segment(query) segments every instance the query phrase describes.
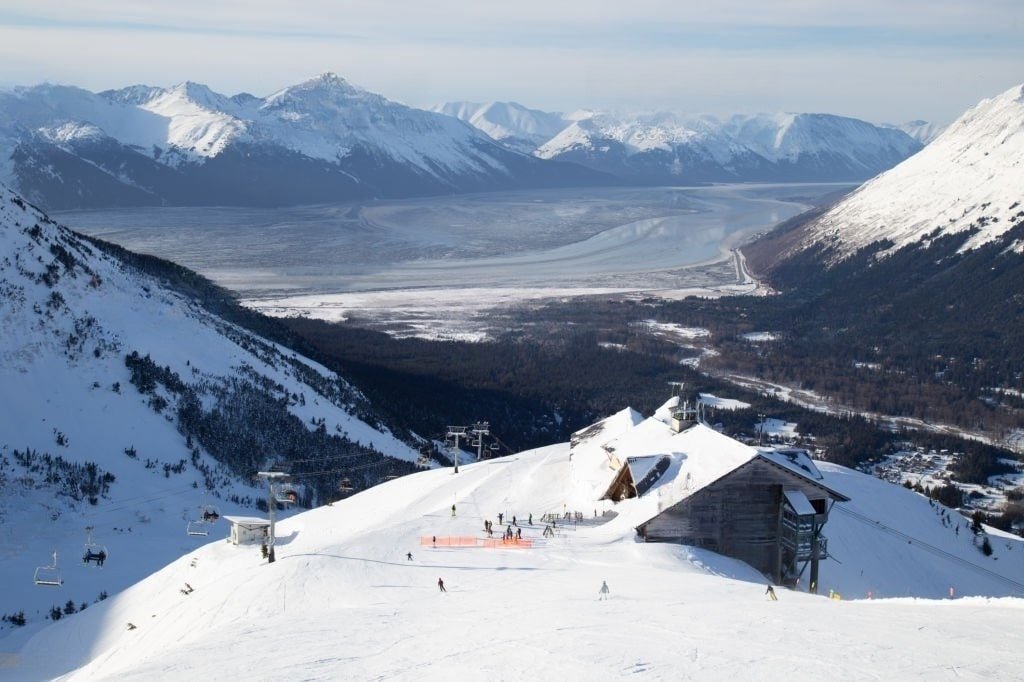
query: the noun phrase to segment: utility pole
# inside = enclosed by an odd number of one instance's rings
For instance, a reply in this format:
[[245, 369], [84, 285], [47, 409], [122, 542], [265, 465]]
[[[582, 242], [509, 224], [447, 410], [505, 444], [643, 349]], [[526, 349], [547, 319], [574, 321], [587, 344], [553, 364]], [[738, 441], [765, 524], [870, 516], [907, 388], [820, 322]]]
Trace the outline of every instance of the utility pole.
[[454, 439], [454, 449], [453, 453], [454, 467], [454, 474], [459, 472], [459, 439], [467, 435], [467, 427], [463, 426], [448, 426], [447, 434], [447, 438]]
[[764, 433], [766, 425], [765, 421], [766, 419], [766, 415], [762, 413], [758, 413], [758, 417], [760, 421], [759, 430], [758, 445], [763, 445], [763, 441]]
[[281, 472], [265, 471], [267, 472], [258, 472], [257, 476], [266, 480], [268, 484], [268, 495], [267, 502], [268, 508], [269, 528], [267, 541], [268, 555], [268, 563], [272, 563], [276, 561], [275, 552], [275, 521], [277, 501], [277, 492], [276, 490], [278, 482], [288, 478], [288, 474]]
[[489, 435], [489, 422], [485, 421], [474, 423], [471, 431], [475, 437], [474, 443], [477, 447], [477, 461], [482, 461], [483, 440], [483, 436]]

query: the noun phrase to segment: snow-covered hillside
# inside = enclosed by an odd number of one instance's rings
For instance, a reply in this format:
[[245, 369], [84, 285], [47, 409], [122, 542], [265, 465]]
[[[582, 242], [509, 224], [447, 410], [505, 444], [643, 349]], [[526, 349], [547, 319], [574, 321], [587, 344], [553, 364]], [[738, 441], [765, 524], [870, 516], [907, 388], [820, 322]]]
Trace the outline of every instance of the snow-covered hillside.
[[[699, 425], [677, 435], [666, 424], [667, 406], [647, 420], [629, 409], [582, 431], [569, 443], [462, 467], [458, 475], [444, 468], [405, 477], [281, 522], [277, 563], [266, 564], [256, 547], [213, 542], [188, 553], [126, 591], [37, 633], [0, 668], [0, 679], [37, 680], [70, 673], [66, 679], [194, 679], [298, 677], [304, 679], [608, 679], [636, 673], [655, 679], [756, 677], [760, 679], [896, 679], [945, 677], [1008, 678], [1024, 663], [1024, 636], [1018, 626], [1024, 603], [1019, 597], [1024, 542], [999, 538], [987, 559], [922, 496], [840, 467], [819, 464], [828, 483], [854, 498], [846, 511], [833, 510], [827, 529], [836, 554], [822, 564], [822, 592], [833, 591], [841, 600], [777, 588], [778, 602], [766, 599], [764, 578], [746, 565], [703, 550], [674, 545], [637, 543], [633, 527], [656, 509], [666, 487], [678, 487], [671, 471], [647, 495], [615, 504], [595, 501], [612, 477], [607, 447], [615, 442], [654, 452], [673, 443], [684, 444], [683, 467], [722, 468], [716, 458], [742, 460], [747, 448]], [[496, 538], [514, 519], [524, 542], [510, 544], [486, 537], [484, 521], [495, 522]], [[957, 599], [910, 599], [906, 596], [947, 597], [951, 585]], [[610, 598], [600, 599], [602, 581], [608, 583]]]
[[282, 204], [380, 196], [402, 196], [535, 186], [560, 176], [562, 184], [598, 180], [593, 173], [561, 166], [548, 178], [543, 162], [508, 150], [475, 128], [452, 117], [408, 107], [356, 87], [334, 74], [327, 73], [261, 98], [244, 93], [229, 97], [190, 81], [168, 88], [137, 85], [96, 94], [70, 86], [42, 85], [0, 92], [0, 179], [48, 207], [149, 204]]
[[[983, 101], [967, 112], [920, 152], [891, 170], [867, 183], [808, 226], [806, 236], [798, 248], [805, 248], [819, 244], [835, 247], [835, 258], [843, 258], [864, 247], [884, 240], [892, 243], [891, 250], [915, 243], [926, 244], [937, 236], [973, 232], [961, 248], [970, 249], [1001, 239], [1004, 234], [1024, 217], [1024, 86], [1016, 86], [997, 97]], [[1024, 251], [1024, 242], [1018, 240], [1006, 246], [1019, 252]]]
[[[52, 606], [89, 604], [102, 592], [113, 594], [198, 544], [185, 534], [187, 521], [197, 519], [202, 503], [219, 505], [221, 513], [254, 511], [254, 502], [265, 495], [246, 475], [270, 457], [316, 456], [315, 450], [289, 452], [306, 439], [347, 451], [367, 475], [379, 476], [390, 460], [377, 453], [412, 461], [418, 453], [385, 429], [365, 423], [374, 411], [354, 387], [316, 363], [214, 315], [184, 292], [196, 282], [166, 282], [130, 266], [51, 220], [8, 189], [0, 186], [0, 573], [0, 616], [23, 611], [31, 629], [40, 626]], [[33, 586], [34, 568], [48, 565], [55, 550], [66, 581], [59, 589]], [[94, 540], [108, 548], [109, 557], [102, 569], [81, 565], [87, 525], [94, 527]], [[307, 501], [320, 495], [311, 484], [298, 489]]]

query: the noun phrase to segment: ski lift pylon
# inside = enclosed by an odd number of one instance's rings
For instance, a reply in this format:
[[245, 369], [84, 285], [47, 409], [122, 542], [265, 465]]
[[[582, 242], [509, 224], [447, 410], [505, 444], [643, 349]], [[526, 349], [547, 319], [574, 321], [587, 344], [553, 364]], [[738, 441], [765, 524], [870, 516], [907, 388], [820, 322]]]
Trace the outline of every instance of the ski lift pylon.
[[41, 566], [36, 568], [33, 579], [36, 586], [61, 586], [63, 582], [61, 574], [57, 565], [57, 551], [52, 552], [52, 563], [48, 566]]

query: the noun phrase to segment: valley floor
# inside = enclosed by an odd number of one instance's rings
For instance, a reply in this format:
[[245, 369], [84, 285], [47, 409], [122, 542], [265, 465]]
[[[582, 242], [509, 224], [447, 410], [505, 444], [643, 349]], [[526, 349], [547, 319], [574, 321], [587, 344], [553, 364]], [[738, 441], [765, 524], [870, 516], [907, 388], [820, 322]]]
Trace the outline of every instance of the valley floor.
[[820, 198], [850, 185], [822, 184], [744, 184], [701, 187], [612, 188], [511, 192], [436, 198], [270, 209], [194, 208], [155, 208], [61, 213], [59, 219], [86, 233], [181, 263], [244, 295], [249, 305], [272, 315], [303, 315], [336, 320], [356, 316], [407, 335], [479, 338], [491, 330], [484, 312], [492, 308], [546, 300], [600, 294], [655, 291], [666, 297], [752, 292], [757, 286], [731, 257], [731, 247], [807, 209]]

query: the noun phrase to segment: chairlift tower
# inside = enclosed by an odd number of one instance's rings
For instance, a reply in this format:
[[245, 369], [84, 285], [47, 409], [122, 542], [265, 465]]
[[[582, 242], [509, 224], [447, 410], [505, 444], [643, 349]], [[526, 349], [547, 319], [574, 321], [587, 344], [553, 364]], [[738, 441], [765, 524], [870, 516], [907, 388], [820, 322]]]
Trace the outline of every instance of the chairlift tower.
[[490, 434], [489, 427], [489, 422], [484, 421], [474, 423], [471, 429], [471, 433], [475, 436], [473, 443], [477, 448], [477, 461], [482, 461], [483, 443], [483, 437]]
[[447, 426], [447, 439], [454, 439], [454, 449], [453, 453], [454, 467], [454, 473], [459, 473], [459, 467], [458, 455], [459, 451], [459, 440], [467, 435], [467, 426]]
[[677, 397], [681, 398], [685, 387], [685, 382], [675, 381], [671, 381], [667, 384], [672, 388], [672, 391], [670, 397]]
[[267, 498], [269, 525], [267, 542], [268, 554], [268, 563], [272, 563], [276, 561], [275, 550], [275, 531], [276, 509], [278, 498], [278, 485], [286, 480], [290, 477], [286, 472], [278, 471], [257, 472], [257, 477], [267, 480], [268, 486], [268, 498]]
[[684, 400], [683, 396], [685, 388], [685, 382], [667, 382], [675, 389], [673, 396], [677, 398], [677, 403], [671, 412], [671, 425], [673, 430], [678, 433], [684, 430], [689, 426], [691, 421], [697, 417], [697, 408], [691, 408], [688, 400]]

